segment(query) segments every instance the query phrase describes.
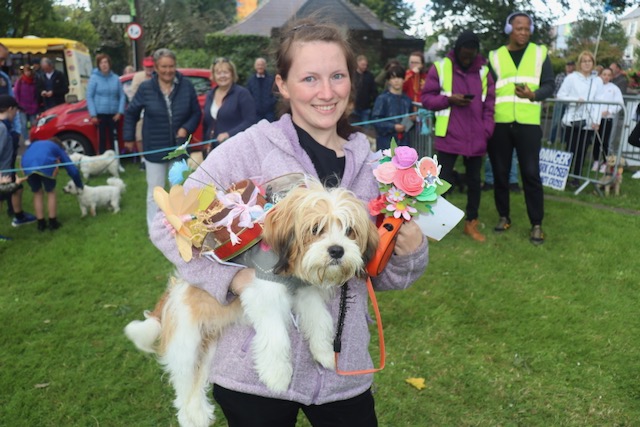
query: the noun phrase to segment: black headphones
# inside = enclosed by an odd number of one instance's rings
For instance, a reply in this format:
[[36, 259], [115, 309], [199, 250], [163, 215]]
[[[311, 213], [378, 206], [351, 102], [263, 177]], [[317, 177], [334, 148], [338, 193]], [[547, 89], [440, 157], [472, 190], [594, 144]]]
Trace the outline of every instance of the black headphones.
[[515, 12], [511, 14], [506, 18], [506, 20], [504, 30], [504, 31], [508, 36], [513, 30], [512, 24], [510, 22], [514, 17], [519, 16], [524, 16], [530, 19], [530, 31], [533, 35], [534, 29], [533, 19], [527, 13], [521, 12]]

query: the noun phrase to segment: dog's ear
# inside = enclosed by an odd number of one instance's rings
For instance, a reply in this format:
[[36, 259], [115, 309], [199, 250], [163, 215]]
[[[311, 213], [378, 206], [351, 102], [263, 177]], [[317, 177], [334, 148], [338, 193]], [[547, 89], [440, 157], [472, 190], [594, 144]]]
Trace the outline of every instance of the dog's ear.
[[271, 209], [265, 217], [262, 236], [264, 243], [270, 246], [279, 259], [274, 267], [274, 273], [277, 274], [287, 273], [290, 269], [290, 259], [291, 251], [295, 241], [294, 231], [292, 226], [294, 222], [293, 219], [293, 212], [287, 210], [281, 201], [277, 206]]

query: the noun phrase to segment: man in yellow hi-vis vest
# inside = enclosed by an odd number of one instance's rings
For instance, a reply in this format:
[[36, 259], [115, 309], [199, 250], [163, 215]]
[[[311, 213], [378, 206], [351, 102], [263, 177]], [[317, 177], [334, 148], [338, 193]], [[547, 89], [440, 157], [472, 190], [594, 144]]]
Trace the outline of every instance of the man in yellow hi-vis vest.
[[541, 146], [542, 130], [540, 126], [541, 114], [541, 101], [552, 95], [554, 88], [554, 77], [552, 67], [545, 46], [530, 43], [530, 37], [534, 30], [533, 19], [523, 12], [515, 12], [508, 16], [505, 25], [505, 33], [509, 35], [508, 43], [489, 54], [490, 70], [496, 81], [495, 128], [492, 138], [488, 141], [488, 151], [494, 175], [494, 194], [496, 207], [500, 218], [494, 230], [502, 233], [511, 227], [509, 189], [508, 177], [512, 159], [512, 153], [515, 148], [520, 168], [526, 206], [531, 225], [530, 240], [535, 245], [544, 243], [544, 235], [541, 227], [544, 214], [543, 191], [539, 167], [539, 154]]
[[485, 241], [485, 237], [478, 228], [478, 213], [481, 197], [481, 182], [480, 175], [483, 157], [486, 153], [487, 142], [493, 133], [495, 92], [494, 81], [488, 70], [485, 58], [479, 54], [480, 44], [478, 36], [471, 31], [467, 30], [462, 32], [456, 41], [454, 47], [442, 60], [435, 63], [428, 73], [421, 95], [421, 101], [426, 108], [436, 113], [434, 146], [437, 151], [438, 161], [442, 166], [441, 177], [455, 185], [454, 166], [458, 156], [462, 156], [466, 175], [467, 193], [466, 216], [464, 233], [479, 242]]

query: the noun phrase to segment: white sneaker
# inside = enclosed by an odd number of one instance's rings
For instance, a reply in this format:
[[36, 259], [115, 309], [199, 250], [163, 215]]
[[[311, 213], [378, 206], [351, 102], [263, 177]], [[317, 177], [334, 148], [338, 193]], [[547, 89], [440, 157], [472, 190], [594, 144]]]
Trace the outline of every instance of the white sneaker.
[[639, 170], [635, 172], [632, 176], [633, 179], [640, 179], [640, 170]]
[[598, 172], [600, 164], [599, 165], [599, 161], [594, 161], [591, 170], [593, 172]]
[[599, 171], [602, 175], [603, 174], [606, 172], [607, 166], [606, 164], [601, 164], [603, 165], [600, 165]]

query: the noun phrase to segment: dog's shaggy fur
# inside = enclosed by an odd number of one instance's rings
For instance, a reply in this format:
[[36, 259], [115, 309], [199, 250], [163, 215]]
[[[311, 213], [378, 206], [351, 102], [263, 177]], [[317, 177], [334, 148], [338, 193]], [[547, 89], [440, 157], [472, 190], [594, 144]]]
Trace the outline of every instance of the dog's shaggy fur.
[[241, 319], [248, 320], [256, 331], [251, 346], [256, 370], [261, 381], [271, 390], [281, 392], [289, 387], [293, 370], [288, 330], [292, 311], [298, 316], [300, 329], [308, 342], [314, 359], [327, 369], [336, 369], [332, 343], [334, 338], [333, 321], [326, 305], [334, 290], [356, 275], [363, 274], [366, 264], [377, 248], [378, 234], [362, 202], [347, 190], [339, 188], [327, 190], [314, 183], [311, 188], [295, 188], [266, 216], [262, 241], [271, 246], [278, 259], [273, 271], [280, 276], [292, 276], [306, 283], [292, 291], [283, 283], [257, 278], [243, 290], [239, 298], [224, 306], [206, 292], [179, 279], [171, 279], [167, 290], [152, 313], [145, 312], [146, 321], [132, 321], [125, 329], [125, 333], [140, 350], [157, 353], [177, 393], [174, 402], [181, 427], [207, 427], [214, 421], [213, 406], [207, 399], [207, 377], [214, 354], [216, 340], [226, 326]]
[[604, 188], [605, 196], [610, 196], [611, 187], [613, 186], [615, 196], [619, 196], [621, 184], [623, 179], [623, 172], [625, 164], [624, 158], [620, 158], [618, 163], [618, 157], [614, 155], [608, 155], [606, 158], [605, 170], [604, 175], [601, 181]]
[[69, 157], [79, 169], [84, 179], [87, 180], [92, 176], [99, 175], [103, 173], [108, 173], [112, 176], [118, 178], [119, 174], [120, 163], [114, 150], [106, 150], [103, 154], [94, 156], [89, 156], [79, 153], [72, 153]]
[[65, 193], [77, 196], [81, 211], [81, 216], [85, 218], [88, 210], [92, 216], [96, 216], [96, 207], [111, 207], [114, 213], [118, 213], [120, 209], [120, 204], [121, 194], [125, 192], [126, 187], [125, 183], [119, 178], [111, 177], [107, 179], [107, 185], [97, 186], [90, 186], [85, 184], [83, 188], [79, 189], [72, 180], [68, 182], [63, 189]]

